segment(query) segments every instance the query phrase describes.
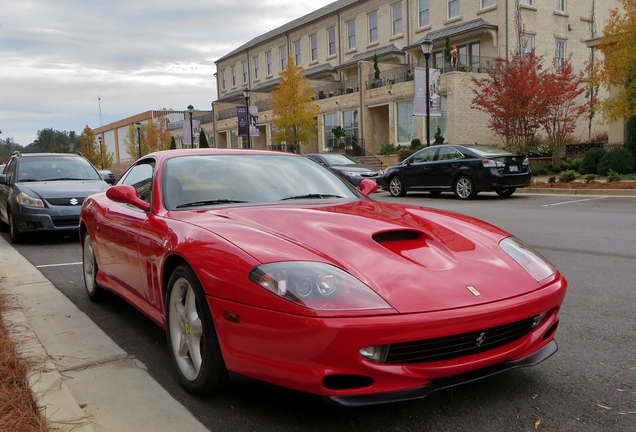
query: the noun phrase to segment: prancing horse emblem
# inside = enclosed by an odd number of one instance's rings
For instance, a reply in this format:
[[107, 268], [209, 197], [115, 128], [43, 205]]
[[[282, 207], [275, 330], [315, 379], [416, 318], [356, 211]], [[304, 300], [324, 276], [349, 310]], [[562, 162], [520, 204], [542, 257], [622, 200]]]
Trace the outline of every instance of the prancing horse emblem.
[[476, 340], [476, 346], [479, 347], [485, 342], [486, 338], [486, 333], [484, 332], [482, 332]]

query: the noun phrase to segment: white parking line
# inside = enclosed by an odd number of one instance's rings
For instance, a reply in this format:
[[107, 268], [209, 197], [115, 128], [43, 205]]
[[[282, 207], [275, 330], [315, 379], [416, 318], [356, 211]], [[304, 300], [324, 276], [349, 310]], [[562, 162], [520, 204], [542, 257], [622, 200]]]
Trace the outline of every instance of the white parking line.
[[581, 202], [595, 200], [604, 199], [608, 197], [597, 197], [593, 198], [581, 199], [573, 201], [568, 201], [550, 204], [542, 205], [545, 206], [556, 206], [566, 204], [576, 203]]
[[74, 262], [72, 263], [65, 263], [55, 264], [41, 265], [35, 267], [37, 268], [51, 267], [64, 266], [80, 265], [83, 263], [81, 262]]

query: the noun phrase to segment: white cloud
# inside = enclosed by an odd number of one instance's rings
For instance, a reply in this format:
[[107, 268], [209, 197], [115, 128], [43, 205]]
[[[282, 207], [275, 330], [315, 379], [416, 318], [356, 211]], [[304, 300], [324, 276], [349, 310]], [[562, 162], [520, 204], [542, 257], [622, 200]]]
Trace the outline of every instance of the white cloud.
[[190, 0], [186, 2], [159, 0], [22, 0], [3, 4], [0, 27], [0, 139], [11, 138], [25, 147], [36, 138], [38, 130], [49, 128], [80, 133], [85, 126], [96, 127], [100, 125], [98, 97], [101, 97], [102, 119], [105, 124], [148, 110], [165, 108], [182, 109], [191, 104], [200, 109], [210, 109], [210, 103], [216, 99], [215, 60], [257, 36], [327, 4], [333, 0], [212, 0]]

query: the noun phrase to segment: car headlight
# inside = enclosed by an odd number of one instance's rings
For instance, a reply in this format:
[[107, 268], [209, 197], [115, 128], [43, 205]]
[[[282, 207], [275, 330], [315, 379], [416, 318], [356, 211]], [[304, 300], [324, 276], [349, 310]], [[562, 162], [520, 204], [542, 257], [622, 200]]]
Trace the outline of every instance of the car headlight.
[[351, 177], [356, 177], [361, 176], [361, 173], [359, 172], [345, 171], [341, 171], [343, 175]]
[[556, 270], [549, 261], [542, 256], [530, 246], [515, 237], [509, 237], [502, 240], [499, 244], [502, 250], [520, 265], [534, 278], [539, 282], [555, 274]]
[[42, 200], [38, 198], [31, 197], [31, 196], [23, 192], [21, 192], [16, 196], [16, 201], [20, 204], [24, 206], [32, 207], [36, 207], [43, 208], [44, 204]]
[[287, 300], [307, 308], [315, 310], [364, 310], [391, 309], [390, 305], [381, 297], [365, 284], [346, 272], [329, 264], [314, 262], [281, 262], [260, 265], [254, 268], [249, 275], [250, 280], [271, 292]]

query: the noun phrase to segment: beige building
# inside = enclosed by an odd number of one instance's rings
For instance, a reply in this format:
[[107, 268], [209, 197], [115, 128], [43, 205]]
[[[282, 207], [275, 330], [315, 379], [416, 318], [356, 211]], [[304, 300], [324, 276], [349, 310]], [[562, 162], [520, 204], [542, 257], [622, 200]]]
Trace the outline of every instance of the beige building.
[[[250, 104], [259, 108], [258, 136], [250, 136], [252, 148], [280, 148], [271, 125], [272, 113], [268, 95], [280, 82], [279, 74], [285, 68], [288, 56], [305, 69], [305, 73], [315, 91], [315, 103], [320, 107], [318, 138], [302, 148], [303, 153], [328, 150], [335, 142], [331, 129], [340, 124], [347, 132], [347, 139], [363, 147], [367, 153], [375, 153], [385, 144], [408, 144], [415, 137], [426, 143], [425, 116], [413, 116], [415, 70], [427, 65], [420, 43], [427, 38], [434, 42], [428, 65], [441, 71], [440, 86], [442, 117], [430, 117], [430, 142], [438, 127], [448, 143], [498, 143], [502, 141], [487, 128], [487, 115], [471, 108], [472, 92], [471, 76], [483, 75], [485, 66], [496, 58], [508, 58], [512, 52], [531, 49], [543, 56], [547, 67], [555, 57], [559, 61], [570, 58], [577, 72], [583, 70], [591, 52], [585, 42], [602, 30], [610, 9], [618, 6], [618, 1], [568, 0], [339, 0], [251, 40], [216, 61], [217, 100], [213, 102], [214, 141], [217, 147], [247, 147], [247, 138], [238, 136], [237, 106], [245, 106], [244, 89], [250, 88]], [[582, 118], [574, 137], [585, 141], [588, 137], [587, 121]], [[452, 64], [446, 60], [444, 53], [447, 44], [457, 48], [457, 62]], [[373, 57], [377, 56], [378, 79]], [[592, 127], [596, 131], [604, 126], [599, 124]]]

